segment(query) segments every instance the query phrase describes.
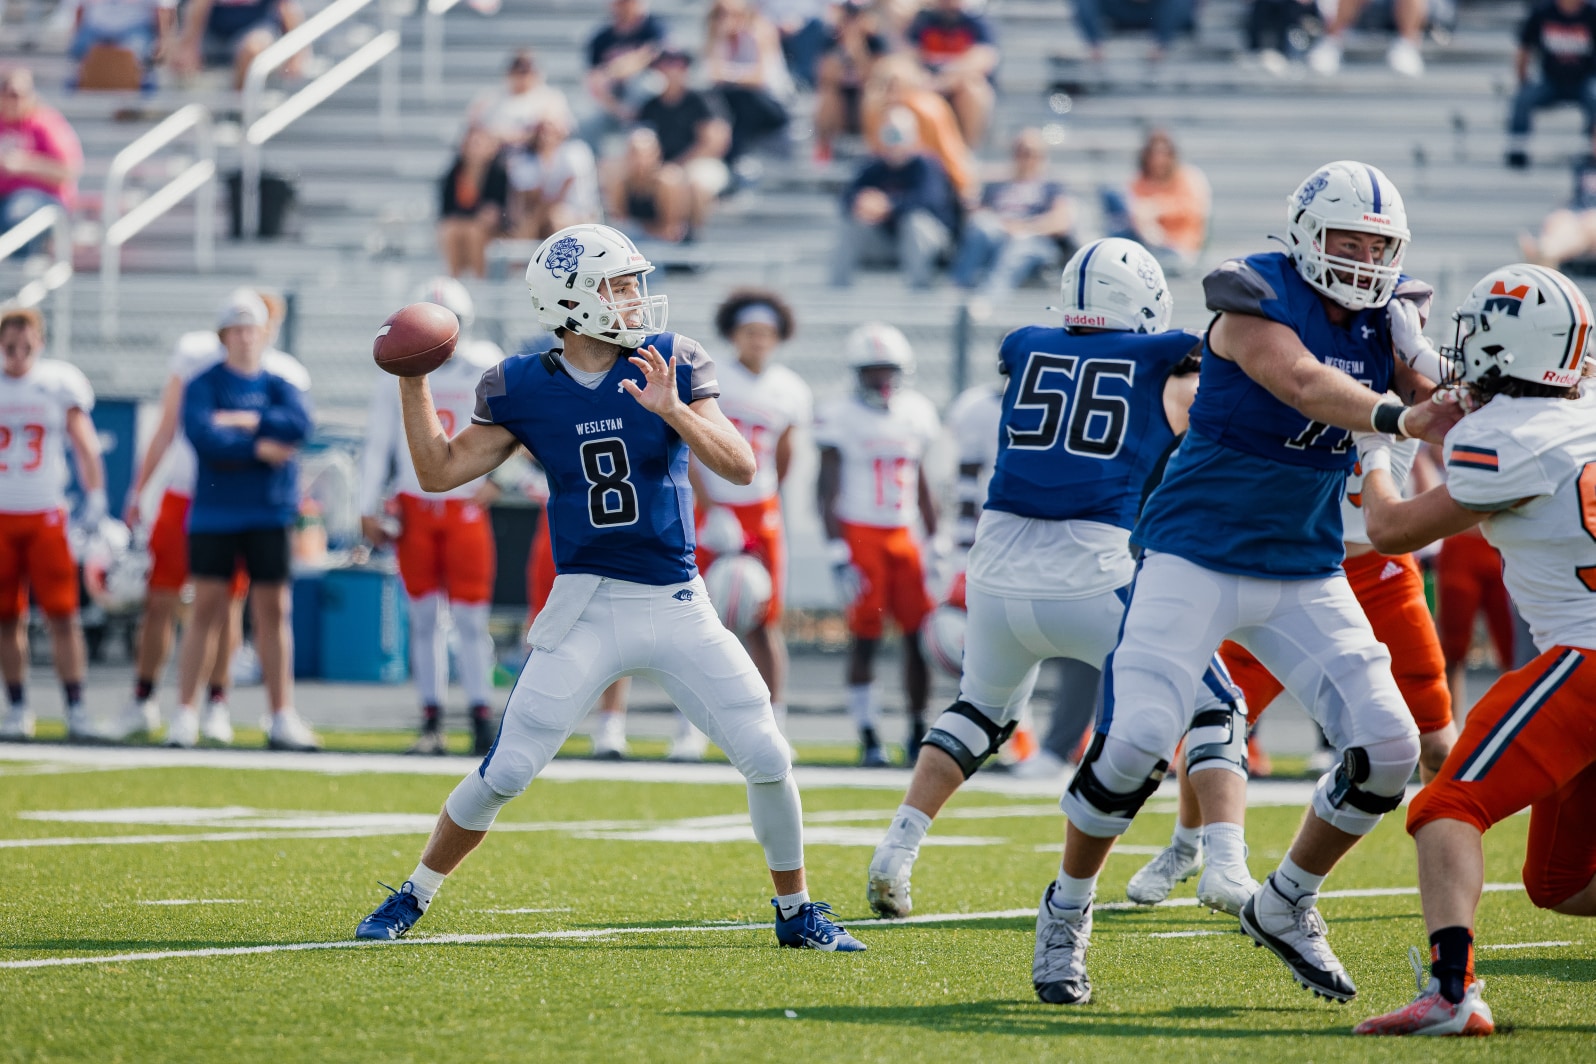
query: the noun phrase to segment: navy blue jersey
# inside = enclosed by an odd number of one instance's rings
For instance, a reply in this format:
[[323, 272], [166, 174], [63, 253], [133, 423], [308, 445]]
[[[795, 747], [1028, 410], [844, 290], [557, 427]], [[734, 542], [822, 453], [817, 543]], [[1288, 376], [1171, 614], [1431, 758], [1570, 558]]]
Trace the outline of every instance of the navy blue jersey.
[[1071, 334], [1060, 328], [1033, 326], [1016, 330], [1004, 339], [999, 355], [1001, 369], [1009, 378], [1003, 397], [999, 449], [985, 508], [1043, 520], [1090, 520], [1132, 529], [1148, 477], [1176, 439], [1164, 413], [1163, 389], [1173, 367], [1199, 346], [1199, 337], [1183, 331], [1144, 335], [1120, 332]]
[[[565, 372], [558, 349], [539, 354], [512, 356], [485, 372], [478, 387], [474, 422], [502, 426], [530, 451], [545, 471], [550, 485], [549, 525], [557, 573], [589, 573], [647, 585], [664, 585], [692, 580], [696, 573], [692, 490], [688, 478], [689, 448], [664, 420], [643, 408], [620, 384], [628, 378], [644, 388], [645, 378], [624, 353], [596, 388], [587, 388]], [[686, 403], [719, 395], [713, 363], [697, 341], [668, 332], [648, 337], [643, 346], [654, 345], [667, 361], [676, 354], [678, 394]]]
[[[1305, 578], [1335, 573], [1343, 557], [1340, 496], [1356, 457], [1350, 432], [1310, 420], [1273, 396], [1233, 362], [1205, 352], [1197, 398], [1190, 412], [1190, 430], [1168, 463], [1163, 481], [1150, 497], [1132, 539], [1141, 548], [1169, 552], [1218, 571], [1278, 578]], [[1389, 388], [1395, 362], [1386, 309], [1356, 311], [1346, 328], [1332, 324], [1317, 292], [1301, 278], [1287, 254], [1273, 253], [1226, 261], [1203, 281], [1209, 310], [1264, 317], [1292, 328], [1316, 359], [1382, 394]], [[1427, 286], [1404, 279], [1398, 291], [1412, 297], [1428, 293]]]

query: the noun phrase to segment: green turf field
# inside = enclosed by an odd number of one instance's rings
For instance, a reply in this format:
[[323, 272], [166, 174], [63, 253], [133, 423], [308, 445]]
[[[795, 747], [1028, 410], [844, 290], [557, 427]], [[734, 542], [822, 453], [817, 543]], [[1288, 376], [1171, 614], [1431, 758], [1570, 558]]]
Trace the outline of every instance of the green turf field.
[[[542, 781], [501, 815], [500, 827], [443, 890], [410, 942], [16, 967], [29, 960], [346, 942], [363, 915], [412, 869], [429, 821], [453, 783], [448, 777], [161, 768], [110, 771], [0, 762], [0, 966], [0, 1060], [591, 1060], [762, 1059], [1291, 1061], [1493, 1059], [1588, 1062], [1596, 1058], [1596, 940], [1589, 925], [1535, 910], [1517, 889], [1488, 893], [1477, 930], [1482, 948], [1478, 965], [1503, 1035], [1479, 1042], [1366, 1043], [1347, 1034], [1355, 1021], [1412, 997], [1406, 947], [1424, 942], [1416, 895], [1324, 899], [1333, 942], [1361, 991], [1347, 1007], [1314, 1000], [1224, 918], [1188, 905], [1145, 910], [1108, 909], [1145, 855], [1113, 856], [1101, 887], [1092, 956], [1093, 1004], [1068, 1010], [1037, 1003], [1029, 983], [1033, 919], [1028, 914], [1055, 869], [1062, 820], [1048, 802], [978, 793], [957, 797], [932, 837], [966, 845], [927, 845], [915, 877], [916, 915], [949, 918], [895, 926], [864, 919], [863, 870], [899, 794], [879, 789], [806, 789], [811, 893], [830, 902], [871, 950], [850, 956], [779, 950], [769, 929], [769, 883], [746, 823], [739, 785]], [[1407, 888], [1415, 882], [1411, 844], [1393, 817], [1332, 878], [1329, 889]], [[1251, 811], [1252, 870], [1261, 875], [1279, 859], [1299, 812], [1275, 806]], [[1488, 839], [1488, 879], [1516, 884], [1528, 820], [1515, 817]], [[1124, 842], [1131, 848], [1161, 845], [1171, 827], [1170, 802], [1155, 800]]]

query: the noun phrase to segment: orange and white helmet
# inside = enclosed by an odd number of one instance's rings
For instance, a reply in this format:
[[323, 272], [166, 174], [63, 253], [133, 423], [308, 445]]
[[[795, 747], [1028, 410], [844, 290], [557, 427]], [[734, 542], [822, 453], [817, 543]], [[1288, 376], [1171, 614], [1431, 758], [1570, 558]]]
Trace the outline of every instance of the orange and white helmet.
[[[914, 351], [906, 336], [895, 326], [882, 322], [869, 322], [854, 328], [845, 341], [845, 354], [847, 363], [857, 376], [857, 394], [862, 401], [870, 405], [885, 407], [895, 392], [903, 376], [913, 372], [915, 364]], [[865, 370], [890, 369], [891, 374], [866, 374]]]
[[1511, 378], [1565, 389], [1579, 383], [1594, 321], [1590, 304], [1578, 287], [1563, 274], [1539, 265], [1513, 264], [1490, 272], [1473, 287], [1454, 315], [1457, 326], [1455, 346], [1442, 352], [1453, 359], [1464, 381], [1490, 392], [1501, 378]]
[[[1410, 234], [1403, 199], [1393, 183], [1378, 168], [1356, 161], [1344, 160], [1327, 164], [1308, 177], [1288, 199], [1287, 245], [1300, 276], [1313, 288], [1344, 307], [1357, 310], [1384, 307], [1395, 291]], [[1386, 237], [1387, 243], [1379, 262], [1367, 263], [1328, 254], [1325, 240], [1329, 230], [1371, 233]]]

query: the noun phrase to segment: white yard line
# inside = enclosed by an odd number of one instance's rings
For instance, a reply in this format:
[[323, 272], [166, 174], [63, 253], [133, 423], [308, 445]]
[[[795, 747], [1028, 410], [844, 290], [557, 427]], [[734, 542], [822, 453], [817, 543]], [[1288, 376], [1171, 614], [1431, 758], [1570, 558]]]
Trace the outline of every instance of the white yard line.
[[248, 904], [250, 899], [165, 899], [161, 900], [141, 900], [137, 904], [153, 906], [221, 905], [242, 904]]
[[1501, 944], [1477, 944], [1475, 948], [1480, 949], [1508, 950], [1538, 948], [1555, 948], [1568, 947], [1576, 944], [1571, 941], [1544, 941], [1540, 942]]

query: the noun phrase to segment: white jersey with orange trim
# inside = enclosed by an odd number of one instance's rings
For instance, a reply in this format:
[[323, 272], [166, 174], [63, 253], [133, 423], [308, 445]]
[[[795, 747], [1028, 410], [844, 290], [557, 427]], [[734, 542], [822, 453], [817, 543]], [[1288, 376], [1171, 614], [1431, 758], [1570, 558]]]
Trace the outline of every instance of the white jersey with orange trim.
[[[365, 447], [362, 457], [359, 504], [361, 515], [377, 515], [387, 494], [396, 493], [431, 499], [472, 498], [486, 479], [481, 477], [442, 493], [426, 493], [419, 484], [405, 435], [398, 380], [385, 380], [376, 388], [369, 409]], [[491, 341], [474, 340], [461, 343], [448, 361], [428, 375], [428, 382], [440, 423], [450, 437], [469, 424], [476, 402], [476, 388], [486, 370], [504, 360], [504, 352]]]
[[41, 358], [21, 378], [0, 374], [0, 512], [12, 514], [50, 511], [64, 506], [68, 472], [66, 464], [66, 424], [69, 410], [93, 411], [94, 394], [86, 378], [75, 366], [57, 359]]
[[886, 528], [911, 526], [918, 513], [918, 487], [922, 461], [941, 430], [935, 407], [928, 398], [917, 392], [905, 390], [895, 393], [885, 409], [865, 403], [855, 395], [828, 401], [816, 411], [815, 439], [818, 446], [836, 448], [841, 456], [841, 485], [836, 507], [838, 518], [847, 523]]
[[1596, 395], [1577, 399], [1498, 396], [1451, 428], [1443, 444], [1448, 490], [1454, 500], [1468, 509], [1491, 512], [1481, 526], [1487, 540], [1502, 553], [1504, 583], [1542, 653], [1558, 645], [1596, 649]]
[[[185, 386], [196, 377], [225, 359], [226, 351], [215, 331], [193, 331], [181, 336], [174, 347], [169, 363], [169, 373]], [[196, 457], [191, 445], [182, 431], [180, 417], [179, 425], [162, 464], [165, 490], [186, 497], [192, 497], [197, 473]], [[310, 375], [304, 365], [291, 355], [276, 349], [269, 349], [262, 353], [262, 369], [286, 380], [304, 392], [311, 388]]]
[[709, 502], [725, 505], [745, 505], [766, 501], [779, 493], [776, 463], [776, 445], [783, 433], [791, 428], [807, 426], [812, 421], [813, 403], [810, 387], [790, 368], [774, 363], [756, 376], [739, 361], [731, 360], [717, 366], [720, 394], [716, 403], [751, 446], [757, 464], [754, 479], [749, 485], [736, 485], [707, 470], [693, 457]]
[[[1341, 509], [1344, 542], [1365, 545], [1370, 544], [1361, 503], [1362, 483], [1363, 479], [1361, 464], [1357, 464], [1347, 479]], [[1413, 467], [1423, 442], [1415, 439], [1398, 441], [1392, 445], [1390, 473], [1400, 494], [1406, 495]]]
[[955, 445], [959, 470], [957, 488], [959, 508], [955, 528], [955, 543], [966, 552], [974, 542], [978, 523], [998, 457], [1004, 384], [979, 384], [962, 392], [949, 407], [945, 420]]

